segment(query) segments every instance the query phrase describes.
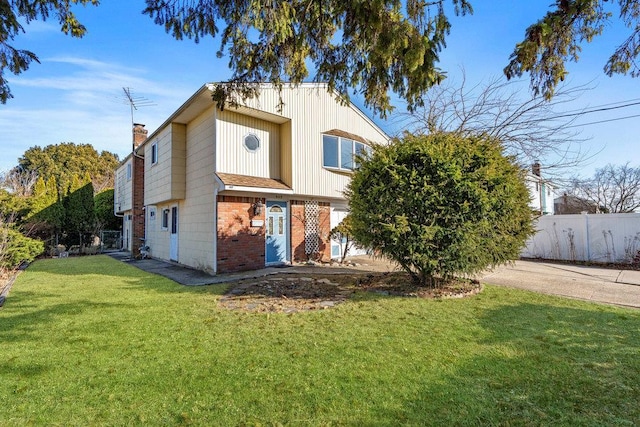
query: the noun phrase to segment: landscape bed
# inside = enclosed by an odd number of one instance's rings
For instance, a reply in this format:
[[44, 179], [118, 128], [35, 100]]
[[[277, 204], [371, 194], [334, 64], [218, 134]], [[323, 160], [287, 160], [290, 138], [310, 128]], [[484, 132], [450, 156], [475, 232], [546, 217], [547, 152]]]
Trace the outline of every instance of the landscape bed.
[[104, 256], [37, 261], [18, 277], [0, 314], [0, 395], [3, 403], [0, 425], [50, 424], [58, 425], [133, 424], [256, 425], [540, 425], [636, 425], [640, 420], [640, 311], [602, 305], [486, 285], [482, 292], [465, 298], [445, 299], [412, 298], [356, 290], [329, 310], [306, 310], [293, 313], [254, 312], [228, 309], [220, 303], [233, 285], [186, 287]]

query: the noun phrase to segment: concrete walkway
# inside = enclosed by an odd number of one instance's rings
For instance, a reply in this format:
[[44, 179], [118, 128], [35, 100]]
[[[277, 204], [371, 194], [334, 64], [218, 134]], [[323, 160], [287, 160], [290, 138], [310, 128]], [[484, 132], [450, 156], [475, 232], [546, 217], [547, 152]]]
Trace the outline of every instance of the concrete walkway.
[[[640, 308], [640, 271], [608, 269], [602, 268], [528, 261], [516, 261], [513, 265], [500, 267], [491, 272], [479, 275], [479, 279], [484, 283], [510, 287], [608, 304]], [[327, 274], [355, 274], [359, 273], [392, 271], [396, 268], [389, 262], [364, 256], [350, 259], [358, 264], [352, 267], [332, 266], [315, 266], [301, 265], [282, 267], [273, 267], [247, 272], [214, 275], [175, 264], [151, 259], [139, 260], [131, 260], [129, 252], [116, 252], [107, 254], [144, 270], [167, 277], [183, 285], [194, 286], [232, 282], [263, 277], [276, 274], [304, 274], [308, 275]]]
[[349, 274], [369, 272], [380, 272], [393, 271], [395, 267], [391, 264], [382, 260], [375, 260], [368, 257], [360, 257], [356, 259], [357, 265], [351, 267], [320, 265], [301, 265], [263, 268], [259, 270], [213, 275], [173, 263], [153, 259], [133, 260], [128, 252], [112, 252], [105, 254], [148, 272], [158, 274], [186, 286], [198, 286], [233, 282], [241, 280], [258, 278], [278, 274], [304, 274], [308, 275], [325, 274]]
[[516, 261], [514, 265], [500, 267], [491, 272], [481, 275], [480, 280], [484, 283], [492, 284], [591, 301], [637, 308], [640, 308], [640, 271], [611, 269], [583, 266], [550, 263], [530, 261]]

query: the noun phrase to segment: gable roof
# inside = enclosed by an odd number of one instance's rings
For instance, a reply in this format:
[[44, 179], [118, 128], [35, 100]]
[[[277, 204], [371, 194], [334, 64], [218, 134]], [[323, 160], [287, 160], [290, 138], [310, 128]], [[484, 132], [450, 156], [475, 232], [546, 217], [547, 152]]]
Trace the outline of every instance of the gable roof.
[[[202, 86], [161, 124], [160, 126], [148, 135], [146, 140], [135, 149], [136, 152], [141, 151], [142, 147], [144, 146], [157, 136], [161, 130], [173, 122], [185, 124], [192, 120], [207, 109], [215, 105], [211, 96], [214, 83], [207, 83]], [[286, 122], [289, 118], [245, 105], [241, 105], [232, 109], [244, 115], [265, 118], [276, 123], [281, 123]], [[353, 110], [364, 120], [381, 134], [388, 142], [389, 137], [374, 121], [352, 102], [347, 102], [347, 106]], [[321, 90], [327, 90], [328, 86], [326, 83], [302, 83], [298, 85], [289, 87], [298, 89], [307, 88], [313, 88]], [[348, 135], [335, 135], [338, 136], [344, 136], [358, 141], [368, 143], [363, 138], [353, 135], [344, 133]], [[274, 85], [267, 83], [263, 83], [260, 90], [267, 90], [274, 89]], [[335, 90], [332, 91], [334, 96], [340, 96]], [[342, 132], [337, 130], [331, 130], [333, 131]]]

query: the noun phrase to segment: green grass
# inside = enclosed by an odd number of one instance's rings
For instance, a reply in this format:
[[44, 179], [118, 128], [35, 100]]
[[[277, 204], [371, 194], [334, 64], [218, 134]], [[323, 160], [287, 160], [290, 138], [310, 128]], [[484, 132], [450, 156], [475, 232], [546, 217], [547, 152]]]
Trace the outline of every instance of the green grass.
[[254, 314], [220, 309], [217, 302], [225, 286], [187, 288], [103, 256], [38, 261], [18, 278], [0, 315], [0, 425], [279, 425], [638, 425], [640, 417], [640, 312], [489, 286], [477, 297], [442, 301], [361, 295], [331, 310], [286, 314]]

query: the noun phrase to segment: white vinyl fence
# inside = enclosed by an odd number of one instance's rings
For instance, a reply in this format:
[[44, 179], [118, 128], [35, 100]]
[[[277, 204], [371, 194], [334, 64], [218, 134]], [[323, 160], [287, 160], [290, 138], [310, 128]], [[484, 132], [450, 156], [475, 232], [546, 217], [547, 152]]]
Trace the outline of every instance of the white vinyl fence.
[[550, 215], [540, 217], [535, 224], [537, 232], [528, 242], [520, 256], [527, 258], [537, 258], [574, 261], [586, 261], [608, 263], [623, 263], [632, 262], [640, 249], [640, 214], [632, 213], [628, 214], [589, 214], [567, 215]]

